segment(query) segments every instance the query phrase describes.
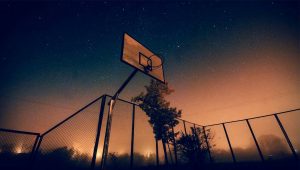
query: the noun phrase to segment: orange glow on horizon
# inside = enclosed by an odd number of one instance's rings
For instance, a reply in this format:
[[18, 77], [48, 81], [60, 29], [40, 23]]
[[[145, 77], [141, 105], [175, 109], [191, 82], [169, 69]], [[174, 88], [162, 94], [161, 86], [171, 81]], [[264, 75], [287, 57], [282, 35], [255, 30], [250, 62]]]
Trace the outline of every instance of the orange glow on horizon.
[[[213, 70], [203, 73], [196, 74], [187, 72], [190, 76], [194, 77], [194, 82], [182, 82], [174, 87], [176, 92], [169, 97], [172, 104], [183, 110], [183, 119], [189, 120], [198, 124], [205, 125], [227, 121], [240, 119], [262, 115], [296, 108], [300, 107], [299, 103], [300, 95], [300, 79], [298, 75], [300, 71], [294, 49], [287, 49], [280, 51], [272, 49], [266, 49], [258, 52], [248, 51], [238, 51], [236, 55], [245, 56], [248, 60], [242, 65], [236, 65], [242, 62], [229, 61], [225, 61], [224, 65], [215, 65]], [[231, 65], [225, 62], [231, 62]]]
[[[214, 62], [201, 72], [194, 71], [199, 67], [199, 63], [191, 63], [190, 69], [178, 68], [183, 76], [170, 83], [176, 92], [166, 99], [170, 100], [171, 105], [183, 110], [182, 118], [201, 125], [213, 124], [228, 121], [241, 119], [293, 109], [300, 107], [299, 103], [300, 99], [300, 79], [299, 75], [300, 71], [297, 50], [286, 47], [285, 48], [275, 45], [266, 45], [273, 48], [260, 49], [257, 51], [250, 51], [246, 49], [237, 50], [228, 54], [224, 54], [225, 61], [218, 61]], [[62, 120], [86, 104], [86, 101], [90, 101], [91, 96], [69, 100], [63, 98], [59, 98], [59, 94], [49, 94], [43, 101], [44, 105], [39, 103], [22, 102], [15, 105], [7, 110], [5, 126], [8, 128], [43, 132]], [[116, 152], [119, 154], [129, 153], [130, 149], [131, 121], [131, 107], [117, 102], [112, 128], [111, 143], [110, 152]], [[66, 143], [60, 143], [57, 145], [71, 145], [78, 153], [92, 156], [95, 131], [97, 123], [95, 117], [91, 116], [83, 123], [74, 124], [76, 127], [70, 136], [69, 140], [82, 141], [78, 139], [86, 139], [85, 144], [78, 142], [69, 141]], [[135, 150], [147, 157], [155, 151], [155, 146], [153, 132], [147, 121], [146, 115], [142, 112], [136, 117], [135, 142], [136, 145]], [[251, 137], [245, 135], [240, 128], [232, 128], [230, 132], [229, 136], [236, 141], [235, 144], [244, 149], [249, 146], [249, 143], [239, 139], [240, 135], [244, 138], [251, 139]], [[266, 121], [269, 123], [258, 123], [256, 132], [263, 135], [267, 132], [273, 133], [270, 121]], [[291, 125], [290, 136], [295, 136], [299, 127], [298, 125]], [[226, 140], [215, 138], [220, 141], [217, 146], [220, 148], [227, 148]], [[99, 103], [97, 103], [88, 111], [97, 114], [99, 113]], [[130, 95], [138, 93], [136, 89], [128, 89]], [[41, 118], [41, 120], [31, 123], [34, 116]], [[102, 148], [98, 150], [97, 158], [102, 157]], [[85, 125], [91, 126], [92, 132], [87, 132]], [[20, 153], [25, 151], [18, 147], [15, 152]], [[235, 60], [230, 59], [226, 60], [231, 55], [236, 55]], [[188, 77], [187, 81], [180, 80], [178, 79]], [[300, 120], [299, 116], [295, 116], [294, 120]], [[264, 132], [263, 127], [269, 131]], [[292, 122], [292, 120], [288, 120], [285, 122]], [[152, 148], [145, 151], [145, 148]], [[102, 127], [106, 127], [104, 122]], [[299, 142], [295, 145], [300, 146]], [[19, 122], [28, 122], [23, 124]]]

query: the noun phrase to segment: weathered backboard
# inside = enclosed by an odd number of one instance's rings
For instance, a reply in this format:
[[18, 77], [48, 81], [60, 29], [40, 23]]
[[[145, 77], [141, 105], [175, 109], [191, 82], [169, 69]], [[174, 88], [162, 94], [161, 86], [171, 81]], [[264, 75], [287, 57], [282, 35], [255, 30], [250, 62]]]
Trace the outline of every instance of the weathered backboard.
[[163, 67], [163, 62], [162, 58], [150, 51], [150, 50], [140, 43], [126, 33], [124, 35], [123, 42], [123, 46], [122, 50], [121, 61], [122, 61], [128, 64], [133, 67], [138, 69], [144, 73], [164, 83], [165, 83]]

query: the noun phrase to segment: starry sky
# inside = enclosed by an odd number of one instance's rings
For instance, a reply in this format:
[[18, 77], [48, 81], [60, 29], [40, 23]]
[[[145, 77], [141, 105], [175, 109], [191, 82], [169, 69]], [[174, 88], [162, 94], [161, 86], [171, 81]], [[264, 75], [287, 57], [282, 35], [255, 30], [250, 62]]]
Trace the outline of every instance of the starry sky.
[[[170, 85], [176, 91], [168, 98], [172, 105], [183, 110], [182, 118], [201, 124], [209, 124], [277, 112], [300, 107], [300, 56], [299, 34], [300, 24], [299, 1], [249, 1], [245, 2], [233, 1], [206, 1], [202, 2], [192, 1], [112, 2], [106, 1], [90, 2], [78, 1], [73, 3], [67, 2], [0, 2], [0, 83], [0, 123], [2, 127], [42, 132], [95, 98], [105, 93], [112, 95], [134, 69], [120, 61], [122, 36], [124, 32], [128, 32], [133, 37], [149, 47], [156, 53], [163, 55], [165, 59], [165, 76]], [[128, 100], [142, 91], [144, 85], [148, 84], [150, 78], [139, 72], [120, 97]]]

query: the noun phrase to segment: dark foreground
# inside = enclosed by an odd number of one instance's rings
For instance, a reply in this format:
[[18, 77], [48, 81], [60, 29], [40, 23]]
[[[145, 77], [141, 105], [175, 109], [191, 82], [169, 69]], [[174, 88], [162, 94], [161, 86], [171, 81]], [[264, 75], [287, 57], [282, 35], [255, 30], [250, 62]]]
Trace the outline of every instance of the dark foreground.
[[203, 170], [300, 170], [300, 162], [272, 162], [260, 163], [253, 162], [249, 163], [235, 163], [237, 164], [229, 163], [220, 163], [208, 164], [204, 164], [201, 166], [195, 167], [197, 166], [191, 166], [185, 165], [169, 167], [160, 167], [144, 168], [142, 169], [153, 170], [192, 170], [196, 169]]
[[[288, 162], [284, 162], [274, 161], [275, 162], [270, 162], [260, 163], [256, 162], [246, 163], [235, 163], [237, 164], [229, 163], [222, 163], [202, 164], [201, 166], [181, 165], [157, 166], [139, 167], [135, 167], [131, 169], [135, 170], [197, 170], [251, 170], [300, 170], [300, 162], [292, 161]], [[39, 165], [39, 166], [18, 166], [1, 167], [1, 169], [6, 170], [28, 169], [31, 170], [91, 170], [91, 168], [83, 167], [75, 167], [77, 166], [65, 167], [58, 166], [54, 163], [51, 165], [44, 166], [40, 164]], [[104, 169], [107, 170], [129, 170], [130, 168], [116, 168], [108, 167]], [[100, 167], [95, 167], [95, 169], [100, 170]]]

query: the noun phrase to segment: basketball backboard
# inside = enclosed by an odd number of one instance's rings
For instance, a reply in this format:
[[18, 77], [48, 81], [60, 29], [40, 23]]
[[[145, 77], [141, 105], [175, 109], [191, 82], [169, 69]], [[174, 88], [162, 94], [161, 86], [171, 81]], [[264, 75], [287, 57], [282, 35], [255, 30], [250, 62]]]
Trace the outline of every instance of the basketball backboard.
[[140, 43], [126, 33], [125, 32], [123, 39], [122, 52], [121, 57], [121, 61], [122, 61], [131, 66], [138, 69], [144, 73], [161, 82], [165, 83], [163, 67], [163, 62], [162, 58], [157, 55]]

